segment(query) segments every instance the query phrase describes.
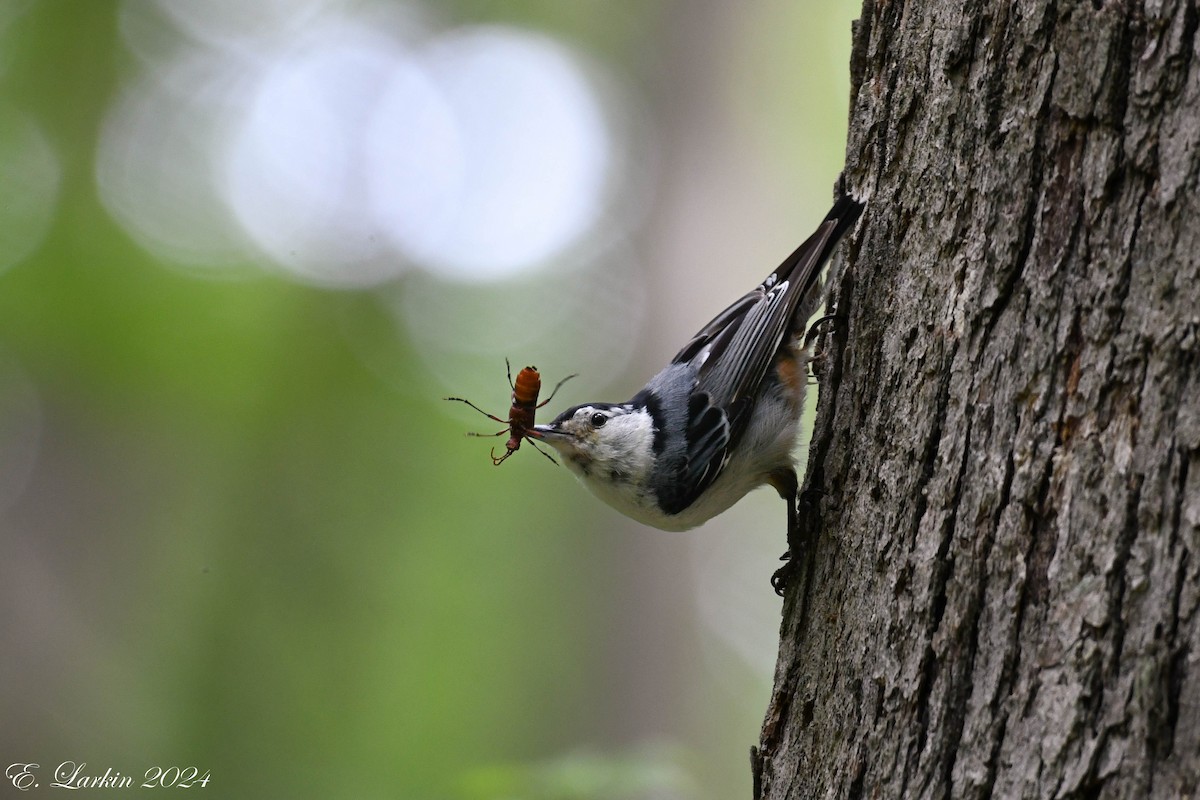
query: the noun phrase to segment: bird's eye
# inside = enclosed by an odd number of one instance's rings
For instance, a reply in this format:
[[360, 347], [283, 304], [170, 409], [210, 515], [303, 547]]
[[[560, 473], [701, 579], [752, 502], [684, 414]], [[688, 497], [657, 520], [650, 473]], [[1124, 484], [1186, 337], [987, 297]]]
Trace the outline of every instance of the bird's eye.
[[605, 414], [598, 412], [591, 415], [590, 422], [595, 429], [601, 427], [606, 423], [608, 418]]

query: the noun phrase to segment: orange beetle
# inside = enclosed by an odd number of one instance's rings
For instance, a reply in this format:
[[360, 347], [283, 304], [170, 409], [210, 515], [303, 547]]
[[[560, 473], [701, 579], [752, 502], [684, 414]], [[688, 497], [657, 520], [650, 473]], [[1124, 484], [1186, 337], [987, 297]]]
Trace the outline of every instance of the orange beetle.
[[519, 372], [515, 382], [512, 378], [510, 364], [506, 358], [507, 375], [512, 391], [512, 402], [507, 421], [483, 410], [464, 398], [449, 397], [445, 400], [462, 402], [494, 421], [508, 424], [506, 428], [494, 434], [480, 433], [468, 433], [469, 436], [499, 436], [509, 433], [510, 437], [506, 445], [506, 453], [496, 458], [493, 447], [491, 455], [494, 465], [498, 466], [520, 448], [522, 439], [529, 439], [537, 451], [554, 462], [553, 458], [533, 442], [539, 435], [534, 429], [536, 410], [548, 404], [562, 385], [576, 375], [572, 374], [559, 381], [548, 398], [541, 403], [537, 402], [541, 386], [540, 375], [535, 366], [527, 366]]

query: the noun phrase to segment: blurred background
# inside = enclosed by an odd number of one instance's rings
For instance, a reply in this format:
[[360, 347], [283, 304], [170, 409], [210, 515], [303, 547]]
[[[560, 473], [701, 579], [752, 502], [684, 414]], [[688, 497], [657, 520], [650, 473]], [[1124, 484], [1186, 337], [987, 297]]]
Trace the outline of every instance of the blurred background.
[[578, 371], [541, 418], [584, 400], [626, 400], [709, 318], [763, 277], [813, 229], [827, 209], [844, 148], [852, 2], [628, 0], [257, 0], [2, 1], [0, 19], [0, 762], [40, 762], [44, 778], [64, 760], [144, 779], [146, 769], [197, 766], [218, 798], [724, 798], [749, 796], [748, 756], [768, 700], [781, 605], [767, 582], [785, 545], [783, 504], [765, 489], [698, 531], [672, 535], [627, 522], [528, 446], [497, 469], [487, 455], [493, 441], [462, 436], [500, 427], [443, 396], [459, 394], [504, 417], [510, 401], [503, 360], [540, 367], [546, 387]]

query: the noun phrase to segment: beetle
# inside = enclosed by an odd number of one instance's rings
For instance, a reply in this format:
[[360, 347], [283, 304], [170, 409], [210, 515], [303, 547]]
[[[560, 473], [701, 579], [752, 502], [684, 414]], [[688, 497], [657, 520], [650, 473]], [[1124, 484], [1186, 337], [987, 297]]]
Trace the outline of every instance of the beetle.
[[490, 419], [503, 424], [507, 422], [507, 427], [495, 434], [468, 432], [469, 436], [489, 437], [510, 434], [505, 453], [498, 458], [493, 447], [491, 455], [494, 465], [498, 466], [519, 449], [523, 439], [528, 439], [538, 452], [557, 464], [553, 457], [537, 446], [534, 440], [540, 438], [540, 434], [534, 430], [536, 411], [549, 403], [563, 384], [577, 375], [569, 375], [558, 382], [549, 396], [542, 403], [537, 402], [541, 387], [541, 377], [536, 367], [527, 366], [520, 370], [515, 381], [512, 377], [510, 361], [506, 358], [507, 375], [512, 391], [509, 415], [507, 420], [486, 412], [468, 400], [458, 397], [448, 397], [444, 400], [463, 402]]

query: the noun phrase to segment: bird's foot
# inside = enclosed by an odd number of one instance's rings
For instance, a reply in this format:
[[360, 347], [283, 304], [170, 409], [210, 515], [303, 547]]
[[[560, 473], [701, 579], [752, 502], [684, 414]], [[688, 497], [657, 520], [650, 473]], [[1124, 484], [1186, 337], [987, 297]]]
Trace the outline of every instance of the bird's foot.
[[781, 559], [787, 562], [774, 572], [770, 580], [773, 589], [778, 596], [783, 597], [787, 587], [798, 567], [799, 560], [790, 558], [790, 552], [782, 554]]
[[819, 503], [825, 492], [819, 489], [811, 488], [799, 493], [794, 527], [788, 531], [788, 550], [779, 558], [786, 563], [773, 573], [770, 582], [777, 595], [783, 596], [790, 582], [797, 573], [804, 560], [804, 555], [810, 544], [814, 542], [821, 528], [821, 521]]

